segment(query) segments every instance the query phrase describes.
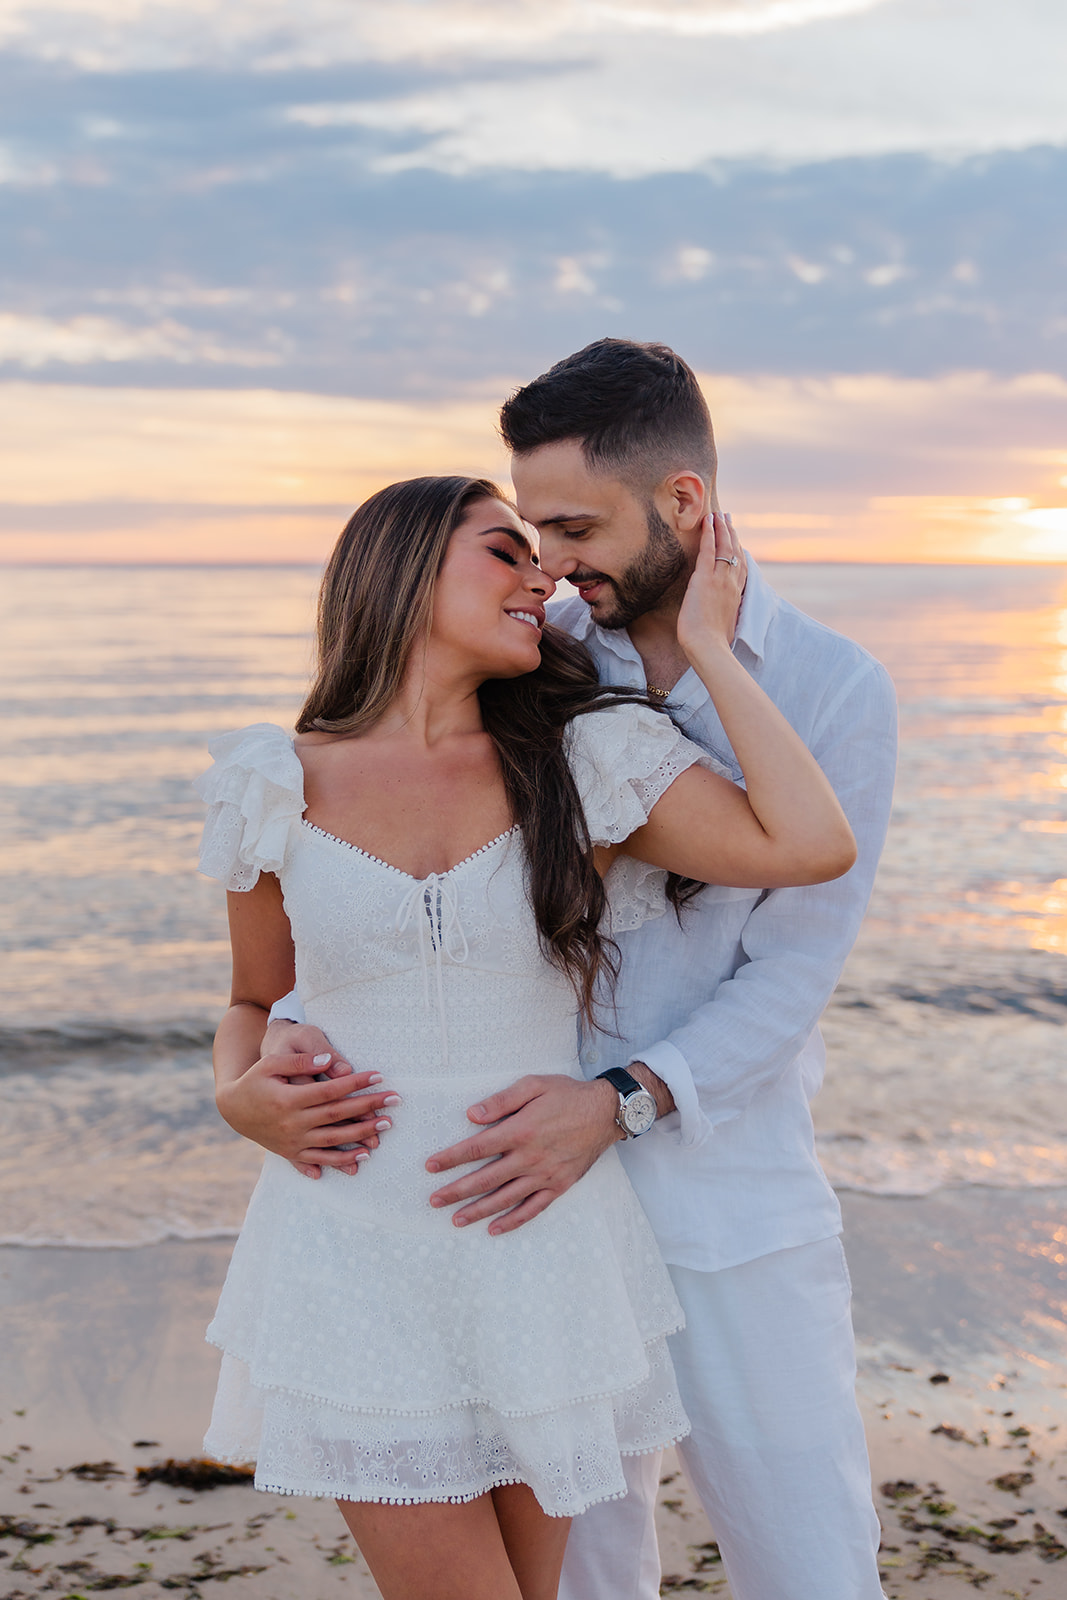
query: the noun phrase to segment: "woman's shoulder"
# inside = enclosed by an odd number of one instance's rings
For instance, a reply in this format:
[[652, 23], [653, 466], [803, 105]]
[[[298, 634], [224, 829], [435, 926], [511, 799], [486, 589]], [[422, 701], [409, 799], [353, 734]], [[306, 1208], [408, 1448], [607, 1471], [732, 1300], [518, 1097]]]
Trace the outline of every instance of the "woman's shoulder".
[[620, 699], [608, 700], [571, 719], [567, 726], [566, 748], [576, 778], [579, 770], [615, 780], [632, 781], [653, 771], [673, 750], [690, 749], [694, 752], [692, 760], [700, 759], [705, 753], [691, 743], [667, 714], [641, 700]]
[[599, 756], [611, 751], [622, 751], [642, 745], [661, 743], [679, 736], [679, 731], [666, 714], [637, 699], [607, 698], [590, 709], [574, 716], [567, 724], [567, 743], [569, 752]]
[[276, 724], [260, 723], [217, 736], [208, 745], [214, 765], [195, 782], [196, 791], [209, 807], [199, 865], [207, 875], [223, 880], [231, 890], [246, 890], [252, 888], [261, 870], [277, 872], [283, 862], [290, 824], [302, 815], [304, 808], [303, 770], [291, 737]]
[[688, 767], [704, 761], [705, 752], [689, 742], [667, 715], [641, 702], [612, 700], [572, 719], [567, 728], [567, 752], [593, 843], [619, 843], [647, 821], [652, 807], [673, 780]]
[[295, 740], [281, 726], [271, 723], [261, 722], [220, 734], [209, 740], [207, 748], [216, 766], [279, 764], [295, 759]]
[[209, 741], [208, 750], [214, 763], [194, 784], [198, 794], [210, 805], [224, 799], [237, 800], [250, 783], [268, 784], [281, 791], [303, 798], [303, 769], [290, 735], [277, 725], [269, 723], [257, 723], [244, 728], [223, 733]]

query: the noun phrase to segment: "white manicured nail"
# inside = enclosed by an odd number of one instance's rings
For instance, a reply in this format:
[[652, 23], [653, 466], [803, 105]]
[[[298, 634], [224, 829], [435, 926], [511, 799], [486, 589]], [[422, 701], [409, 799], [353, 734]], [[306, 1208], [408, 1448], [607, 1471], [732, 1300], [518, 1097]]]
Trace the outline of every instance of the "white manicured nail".
[[320, 1067], [328, 1066], [331, 1060], [331, 1053], [319, 1054], [313, 1057], [313, 1065]]

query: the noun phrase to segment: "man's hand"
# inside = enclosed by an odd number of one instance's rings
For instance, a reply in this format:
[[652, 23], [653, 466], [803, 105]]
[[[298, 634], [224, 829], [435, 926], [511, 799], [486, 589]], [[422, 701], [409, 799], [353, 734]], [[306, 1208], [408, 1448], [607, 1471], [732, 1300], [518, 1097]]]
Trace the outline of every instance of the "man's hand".
[[264, 1056], [238, 1078], [218, 1087], [216, 1099], [221, 1115], [236, 1132], [290, 1161], [305, 1177], [318, 1178], [325, 1165], [352, 1175], [378, 1144], [380, 1135], [392, 1125], [386, 1108], [399, 1103], [399, 1095], [376, 1087], [382, 1082], [381, 1074], [371, 1071], [357, 1073], [333, 1050], [319, 1029], [282, 1022], [269, 1025], [264, 1041]]
[[325, 1055], [329, 1057], [329, 1065], [315, 1068], [315, 1072], [331, 1077], [351, 1072], [352, 1066], [335, 1050], [322, 1030], [311, 1024], [293, 1022], [286, 1019], [279, 1019], [268, 1023], [260, 1047], [261, 1056], [307, 1055], [315, 1058]]
[[601, 1080], [587, 1082], [560, 1075], [526, 1076], [468, 1111], [470, 1121], [486, 1126], [484, 1131], [427, 1159], [426, 1167], [429, 1172], [444, 1171], [479, 1160], [488, 1164], [433, 1193], [430, 1204], [440, 1206], [469, 1201], [451, 1219], [460, 1227], [502, 1212], [487, 1231], [494, 1235], [512, 1231], [539, 1214], [583, 1176], [606, 1149], [622, 1136], [615, 1121], [619, 1097], [611, 1085]]

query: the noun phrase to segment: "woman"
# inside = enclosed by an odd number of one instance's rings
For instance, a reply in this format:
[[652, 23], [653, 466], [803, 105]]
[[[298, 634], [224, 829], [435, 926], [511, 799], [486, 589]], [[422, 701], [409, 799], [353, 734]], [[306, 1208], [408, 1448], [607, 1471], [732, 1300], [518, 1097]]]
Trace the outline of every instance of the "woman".
[[[401, 1093], [393, 1132], [357, 1181], [330, 1169], [313, 1185], [268, 1154], [209, 1335], [225, 1352], [208, 1449], [221, 1459], [257, 1459], [257, 1485], [278, 1492], [334, 1495], [387, 1600], [553, 1600], [570, 1516], [624, 1489], [619, 1456], [659, 1449], [686, 1430], [664, 1345], [680, 1314], [650, 1232], [613, 1151], [532, 1224], [500, 1238], [477, 1226], [461, 1232], [427, 1203], [437, 1180], [423, 1168], [426, 1155], [466, 1131], [465, 1106], [532, 1067], [578, 1076], [575, 1015], [611, 1001], [610, 916], [658, 916], [691, 880], [766, 886], [819, 881], [847, 870], [855, 853], [847, 823], [813, 759], [729, 651], [740, 592], [726, 524], [706, 533], [678, 635], [710, 692], [745, 773], [747, 794], [710, 769], [711, 760], [636, 696], [601, 689], [582, 647], [543, 625], [552, 583], [538, 568], [531, 532], [489, 482], [447, 477], [395, 485], [368, 500], [352, 518], [327, 567], [319, 609], [319, 677], [300, 715], [296, 742], [265, 724], [219, 740], [201, 793], [213, 803], [201, 865], [229, 884], [234, 994], [215, 1047], [223, 1087], [256, 1063], [267, 1007], [296, 982], [308, 1016], [353, 1060], [366, 1053]], [[650, 869], [611, 872], [623, 844]], [[355, 1117], [378, 1115], [378, 1096], [350, 1100]]]

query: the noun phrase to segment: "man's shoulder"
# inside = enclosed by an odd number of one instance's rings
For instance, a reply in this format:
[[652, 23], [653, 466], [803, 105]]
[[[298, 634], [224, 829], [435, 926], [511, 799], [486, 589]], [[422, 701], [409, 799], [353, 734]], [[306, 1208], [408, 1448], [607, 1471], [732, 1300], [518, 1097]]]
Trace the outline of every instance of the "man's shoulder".
[[797, 669], [797, 650], [809, 664], [834, 662], [838, 672], [850, 666], [869, 669], [872, 675], [887, 676], [885, 668], [872, 653], [854, 639], [812, 616], [778, 594], [774, 615], [767, 628], [764, 650], [765, 660]]
[[883, 730], [887, 738], [896, 737], [896, 692], [886, 667], [862, 645], [779, 596], [764, 639], [762, 668], [756, 673], [762, 684], [788, 716], [799, 716], [801, 724], [825, 728], [829, 720], [854, 719]]

